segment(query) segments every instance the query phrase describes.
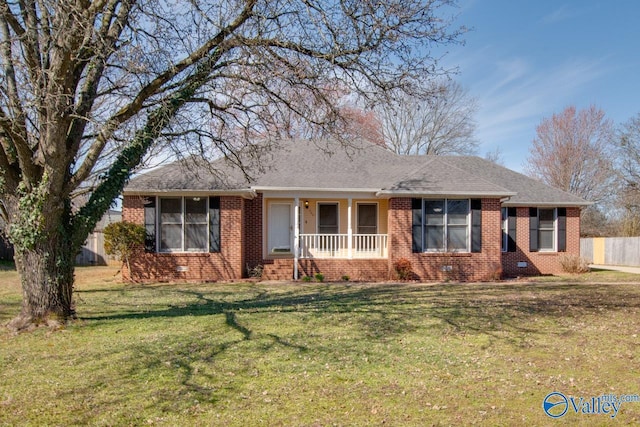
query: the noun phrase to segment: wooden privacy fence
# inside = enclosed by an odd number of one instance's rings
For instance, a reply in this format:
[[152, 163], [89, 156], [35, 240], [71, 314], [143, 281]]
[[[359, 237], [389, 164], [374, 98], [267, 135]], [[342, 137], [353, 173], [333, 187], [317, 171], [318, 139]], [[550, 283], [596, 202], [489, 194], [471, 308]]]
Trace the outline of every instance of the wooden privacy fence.
[[[103, 229], [109, 224], [113, 222], [121, 221], [121, 212], [110, 210], [103, 217], [97, 225], [95, 230], [89, 235], [81, 250], [77, 255], [75, 261], [76, 265], [83, 266], [118, 264], [119, 262], [116, 256], [107, 255], [104, 246], [104, 234]], [[13, 260], [14, 252], [12, 247], [0, 234], [0, 260]]]
[[112, 255], [107, 255], [104, 246], [104, 233], [101, 231], [95, 231], [88, 236], [87, 240], [81, 250], [76, 257], [75, 263], [79, 266], [106, 265], [117, 264], [119, 263], [118, 258]]
[[640, 237], [597, 237], [595, 238], [582, 238], [580, 241], [580, 249], [581, 255], [591, 263], [601, 265], [640, 266]]

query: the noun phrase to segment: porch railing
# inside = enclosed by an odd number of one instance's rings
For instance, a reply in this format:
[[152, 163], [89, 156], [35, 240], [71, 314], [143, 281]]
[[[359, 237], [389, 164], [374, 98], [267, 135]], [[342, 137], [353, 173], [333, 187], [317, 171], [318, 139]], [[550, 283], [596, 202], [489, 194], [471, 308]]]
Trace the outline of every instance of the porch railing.
[[352, 234], [350, 243], [349, 234], [300, 234], [300, 258], [383, 258], [387, 258], [387, 234]]

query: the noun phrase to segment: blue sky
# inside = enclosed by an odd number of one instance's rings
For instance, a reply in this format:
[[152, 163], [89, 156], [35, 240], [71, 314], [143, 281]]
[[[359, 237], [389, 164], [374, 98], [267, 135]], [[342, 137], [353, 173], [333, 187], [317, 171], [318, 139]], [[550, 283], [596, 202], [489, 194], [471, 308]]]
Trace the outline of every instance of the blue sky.
[[581, 109], [593, 104], [605, 111], [607, 117], [620, 124], [640, 112], [640, 0], [580, 1], [522, 0], [460, 0], [459, 23], [473, 29], [464, 36], [465, 46], [450, 46], [444, 64], [459, 67], [460, 74], [454, 77], [479, 103], [477, 136], [480, 142], [480, 155], [499, 147], [506, 167], [521, 171], [537, 126], [544, 119], [572, 104]]

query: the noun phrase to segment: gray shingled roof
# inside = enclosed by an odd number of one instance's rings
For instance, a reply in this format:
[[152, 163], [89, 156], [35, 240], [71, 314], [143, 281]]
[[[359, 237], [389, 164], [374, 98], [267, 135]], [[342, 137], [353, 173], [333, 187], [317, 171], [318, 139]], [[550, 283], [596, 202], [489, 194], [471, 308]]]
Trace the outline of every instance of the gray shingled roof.
[[548, 205], [581, 206], [589, 203], [582, 199], [478, 157], [468, 156], [400, 156], [376, 145], [360, 142], [355, 142], [346, 147], [334, 142], [297, 140], [283, 142], [261, 158], [260, 169], [251, 168], [251, 181], [239, 169], [223, 159], [219, 159], [208, 165], [180, 162], [173, 163], [133, 178], [124, 190], [124, 194], [162, 193], [167, 192], [245, 192], [293, 189], [372, 192], [382, 197], [400, 195], [424, 197], [431, 195], [509, 197], [505, 205]]
[[507, 206], [542, 206], [546, 205], [585, 206], [592, 204], [581, 198], [533, 179], [522, 174], [475, 156], [450, 156], [445, 159], [452, 164], [480, 178], [496, 183], [500, 183], [516, 194], [503, 204]]

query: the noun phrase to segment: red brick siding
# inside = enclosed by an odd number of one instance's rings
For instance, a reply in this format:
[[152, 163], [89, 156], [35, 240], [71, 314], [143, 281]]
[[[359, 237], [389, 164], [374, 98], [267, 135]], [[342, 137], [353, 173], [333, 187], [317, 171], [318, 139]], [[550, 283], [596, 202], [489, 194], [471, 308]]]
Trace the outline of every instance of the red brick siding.
[[[316, 273], [322, 273], [326, 281], [337, 281], [342, 280], [343, 276], [349, 276], [349, 280], [356, 281], [368, 281], [387, 280], [389, 277], [388, 264], [388, 260], [384, 259], [302, 259], [298, 261], [299, 274], [300, 278], [307, 276], [314, 277]], [[290, 280], [293, 276], [293, 259], [289, 258], [287, 259], [273, 259], [264, 261], [264, 266], [263, 279], [270, 280]]]
[[[516, 245], [517, 247], [515, 252], [506, 252], [502, 254], [502, 261], [504, 274], [508, 276], [533, 275], [546, 274], [557, 274], [563, 271], [557, 259], [564, 253], [550, 252], [529, 252], [529, 207], [518, 207], [516, 213], [517, 220], [516, 227]], [[567, 245], [565, 253], [579, 255], [580, 251], [580, 208], [567, 208], [566, 235], [566, 239]], [[527, 262], [527, 268], [518, 267], [518, 262]]]
[[245, 209], [244, 213], [245, 229], [245, 245], [244, 250], [245, 262], [245, 266], [251, 269], [263, 263], [262, 257], [263, 245], [263, 196], [260, 192], [255, 199], [249, 200], [245, 200]]
[[[391, 198], [389, 209], [389, 269], [393, 272], [393, 263], [401, 258], [407, 258], [411, 263], [414, 277], [419, 280], [444, 280], [448, 279], [466, 281], [473, 281], [490, 280], [501, 274], [500, 249], [501, 236], [500, 225], [500, 203], [498, 199], [482, 199], [482, 251], [478, 253], [413, 253], [411, 237], [412, 215], [410, 198]], [[442, 271], [447, 266], [451, 271]]]
[[[243, 244], [243, 212], [244, 200], [239, 197], [231, 197], [223, 196], [221, 200], [221, 253], [145, 253], [141, 247], [131, 259], [131, 272], [123, 267], [123, 279], [141, 282], [158, 281], [211, 281], [237, 279], [242, 277], [244, 261]], [[135, 196], [125, 196], [123, 203], [123, 220], [140, 224], [144, 224], [144, 218], [143, 197]]]
[[313, 276], [317, 273], [322, 273], [326, 280], [341, 280], [344, 275], [349, 276], [349, 280], [366, 281], [387, 280], [389, 277], [388, 260], [384, 259], [337, 259], [333, 260], [329, 259], [303, 259], [299, 261], [299, 273], [301, 277], [305, 275]]
[[[501, 253], [500, 202], [496, 199], [482, 199], [482, 253], [437, 254], [433, 253], [412, 253], [411, 228], [411, 198], [392, 198], [389, 203], [388, 224], [389, 259], [357, 260], [338, 259], [299, 260], [300, 275], [313, 275], [318, 272], [324, 273], [326, 280], [339, 280], [346, 274], [353, 280], [385, 280], [394, 278], [393, 263], [400, 258], [407, 258], [411, 263], [417, 280], [443, 280], [447, 279], [471, 281], [490, 280], [502, 273], [509, 276], [520, 275], [551, 274], [561, 272], [558, 260], [559, 253], [529, 252], [529, 227], [528, 208], [517, 208], [517, 252]], [[238, 279], [246, 275], [245, 266], [252, 268], [260, 263], [265, 265], [265, 279], [291, 279], [293, 272], [293, 260], [262, 260], [263, 223], [263, 199], [260, 193], [254, 200], [245, 200], [239, 197], [221, 197], [221, 253], [149, 254], [140, 249], [132, 259], [132, 276], [137, 281], [197, 281]], [[567, 208], [567, 253], [579, 254], [580, 213], [579, 208]], [[144, 224], [143, 197], [126, 196], [123, 205], [123, 220]], [[125, 267], [123, 271], [124, 280], [131, 280], [130, 274]], [[528, 268], [517, 268], [517, 262], [527, 262]], [[443, 271], [443, 266], [450, 266], [451, 271]]]

